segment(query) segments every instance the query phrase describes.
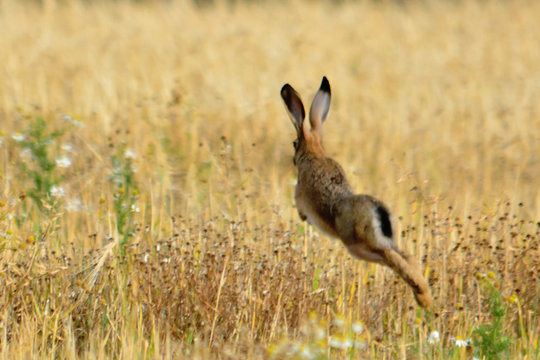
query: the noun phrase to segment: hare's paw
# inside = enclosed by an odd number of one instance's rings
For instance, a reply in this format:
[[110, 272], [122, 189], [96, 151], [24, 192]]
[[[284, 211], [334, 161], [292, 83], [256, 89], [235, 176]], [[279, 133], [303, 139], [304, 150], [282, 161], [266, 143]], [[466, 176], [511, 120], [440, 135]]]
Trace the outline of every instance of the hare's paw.
[[421, 307], [426, 308], [431, 307], [433, 302], [432, 296], [431, 295], [431, 291], [428, 289], [427, 291], [421, 292], [414, 292], [414, 295], [417, 302]]

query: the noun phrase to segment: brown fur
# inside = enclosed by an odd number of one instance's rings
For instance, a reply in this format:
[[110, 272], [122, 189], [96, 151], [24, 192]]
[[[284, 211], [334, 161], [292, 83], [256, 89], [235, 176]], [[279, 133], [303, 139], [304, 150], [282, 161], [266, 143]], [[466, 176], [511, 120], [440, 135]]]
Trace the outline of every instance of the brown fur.
[[354, 194], [347, 180], [343, 169], [337, 162], [327, 156], [322, 143], [322, 126], [329, 108], [330, 98], [330, 86], [325, 77], [310, 109], [311, 131], [304, 120], [305, 114], [302, 102], [294, 89], [288, 83], [282, 88], [281, 95], [286, 104], [291, 120], [297, 131], [297, 139], [295, 143], [295, 154], [293, 160], [298, 169], [298, 181], [295, 192], [295, 200], [301, 220], [307, 220], [329, 235], [340, 238], [351, 254], [362, 260], [384, 264], [396, 272], [412, 289], [418, 304], [425, 308], [432, 305], [431, 291], [416, 262], [398, 250], [394, 242], [395, 232], [394, 220], [387, 207], [379, 200], [369, 195], [358, 195]]

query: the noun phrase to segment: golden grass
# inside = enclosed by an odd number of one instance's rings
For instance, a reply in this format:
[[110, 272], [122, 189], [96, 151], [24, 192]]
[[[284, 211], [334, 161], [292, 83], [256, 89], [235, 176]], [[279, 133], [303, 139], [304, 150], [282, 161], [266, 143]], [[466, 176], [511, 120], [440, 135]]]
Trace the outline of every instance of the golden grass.
[[[538, 358], [539, 326], [540, 108], [540, 29], [537, 25], [540, 3], [532, 1], [391, 4], [357, 3], [332, 4], [300, 1], [194, 7], [190, 2], [100, 2], [94, 3], [44, 1], [43, 6], [12, 0], [0, 0], [0, 252], [0, 353], [3, 358], [263, 358], [282, 338], [303, 342], [302, 324], [309, 324], [308, 313], [317, 313], [328, 342], [336, 316], [363, 322], [370, 335], [367, 349], [351, 355], [360, 358], [470, 358], [475, 349], [457, 349], [450, 336], [470, 337], [474, 328], [491, 320], [480, 274], [489, 274], [504, 297], [518, 296], [505, 318], [505, 330], [512, 338], [508, 357]], [[291, 162], [294, 132], [281, 103], [279, 88], [288, 81], [302, 94], [314, 94], [323, 74], [329, 77], [333, 90], [332, 106], [325, 127], [325, 148], [343, 165], [355, 189], [381, 197], [400, 218], [400, 246], [421, 259], [434, 293], [435, 307], [425, 312], [417, 309], [411, 293], [388, 269], [353, 260], [340, 244], [299, 221], [292, 199], [295, 171]], [[25, 193], [34, 185], [22, 170], [21, 148], [11, 134], [24, 131], [38, 115], [46, 119], [47, 129], [67, 129], [49, 148], [51, 159], [65, 152], [59, 145], [70, 143], [72, 167], [54, 169], [54, 178], [66, 188], [66, 195], [53, 210], [40, 212]], [[129, 214], [134, 232], [125, 245], [118, 230], [115, 202], [125, 189], [111, 181], [113, 154], [121, 157], [126, 148], [135, 152], [135, 211]], [[428, 345], [428, 333], [437, 330], [442, 342]], [[327, 348], [333, 359], [345, 357], [345, 351]], [[67, 114], [85, 125], [79, 128], [62, 119]], [[76, 199], [83, 205], [68, 207]]]

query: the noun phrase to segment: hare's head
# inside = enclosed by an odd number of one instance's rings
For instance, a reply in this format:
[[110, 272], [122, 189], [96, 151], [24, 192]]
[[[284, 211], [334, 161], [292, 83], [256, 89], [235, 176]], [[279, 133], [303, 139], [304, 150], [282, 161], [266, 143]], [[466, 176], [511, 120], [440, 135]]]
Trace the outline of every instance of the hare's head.
[[310, 109], [310, 130], [305, 120], [305, 112], [303, 104], [298, 94], [289, 84], [285, 84], [281, 90], [281, 95], [287, 107], [288, 113], [297, 133], [297, 139], [293, 142], [295, 153], [293, 161], [296, 166], [301, 158], [305, 154], [311, 153], [315, 155], [319, 154], [324, 155], [324, 150], [322, 143], [322, 125], [328, 113], [330, 104], [331, 95], [331, 91], [329, 83], [326, 77], [323, 77], [319, 90], [315, 96]]

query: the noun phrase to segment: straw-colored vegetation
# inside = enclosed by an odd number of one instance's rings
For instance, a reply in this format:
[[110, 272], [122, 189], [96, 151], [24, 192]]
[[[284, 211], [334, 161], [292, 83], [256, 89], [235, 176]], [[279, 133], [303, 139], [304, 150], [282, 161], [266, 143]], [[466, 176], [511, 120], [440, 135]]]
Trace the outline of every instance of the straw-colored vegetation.
[[[142, 358], [315, 358], [402, 359], [539, 358], [540, 258], [539, 254], [540, 206], [540, 3], [536, 1], [384, 2], [335, 3], [306, 1], [217, 4], [198, 7], [189, 2], [28, 1], [0, 0], [0, 353], [3, 358]], [[354, 189], [383, 198], [399, 219], [399, 246], [418, 257], [434, 292], [435, 306], [425, 311], [418, 308], [407, 286], [387, 268], [353, 260], [340, 244], [300, 221], [294, 206], [293, 130], [279, 97], [280, 86], [289, 81], [310, 102], [323, 74], [329, 77], [334, 93], [325, 130], [325, 147], [342, 164]]]

